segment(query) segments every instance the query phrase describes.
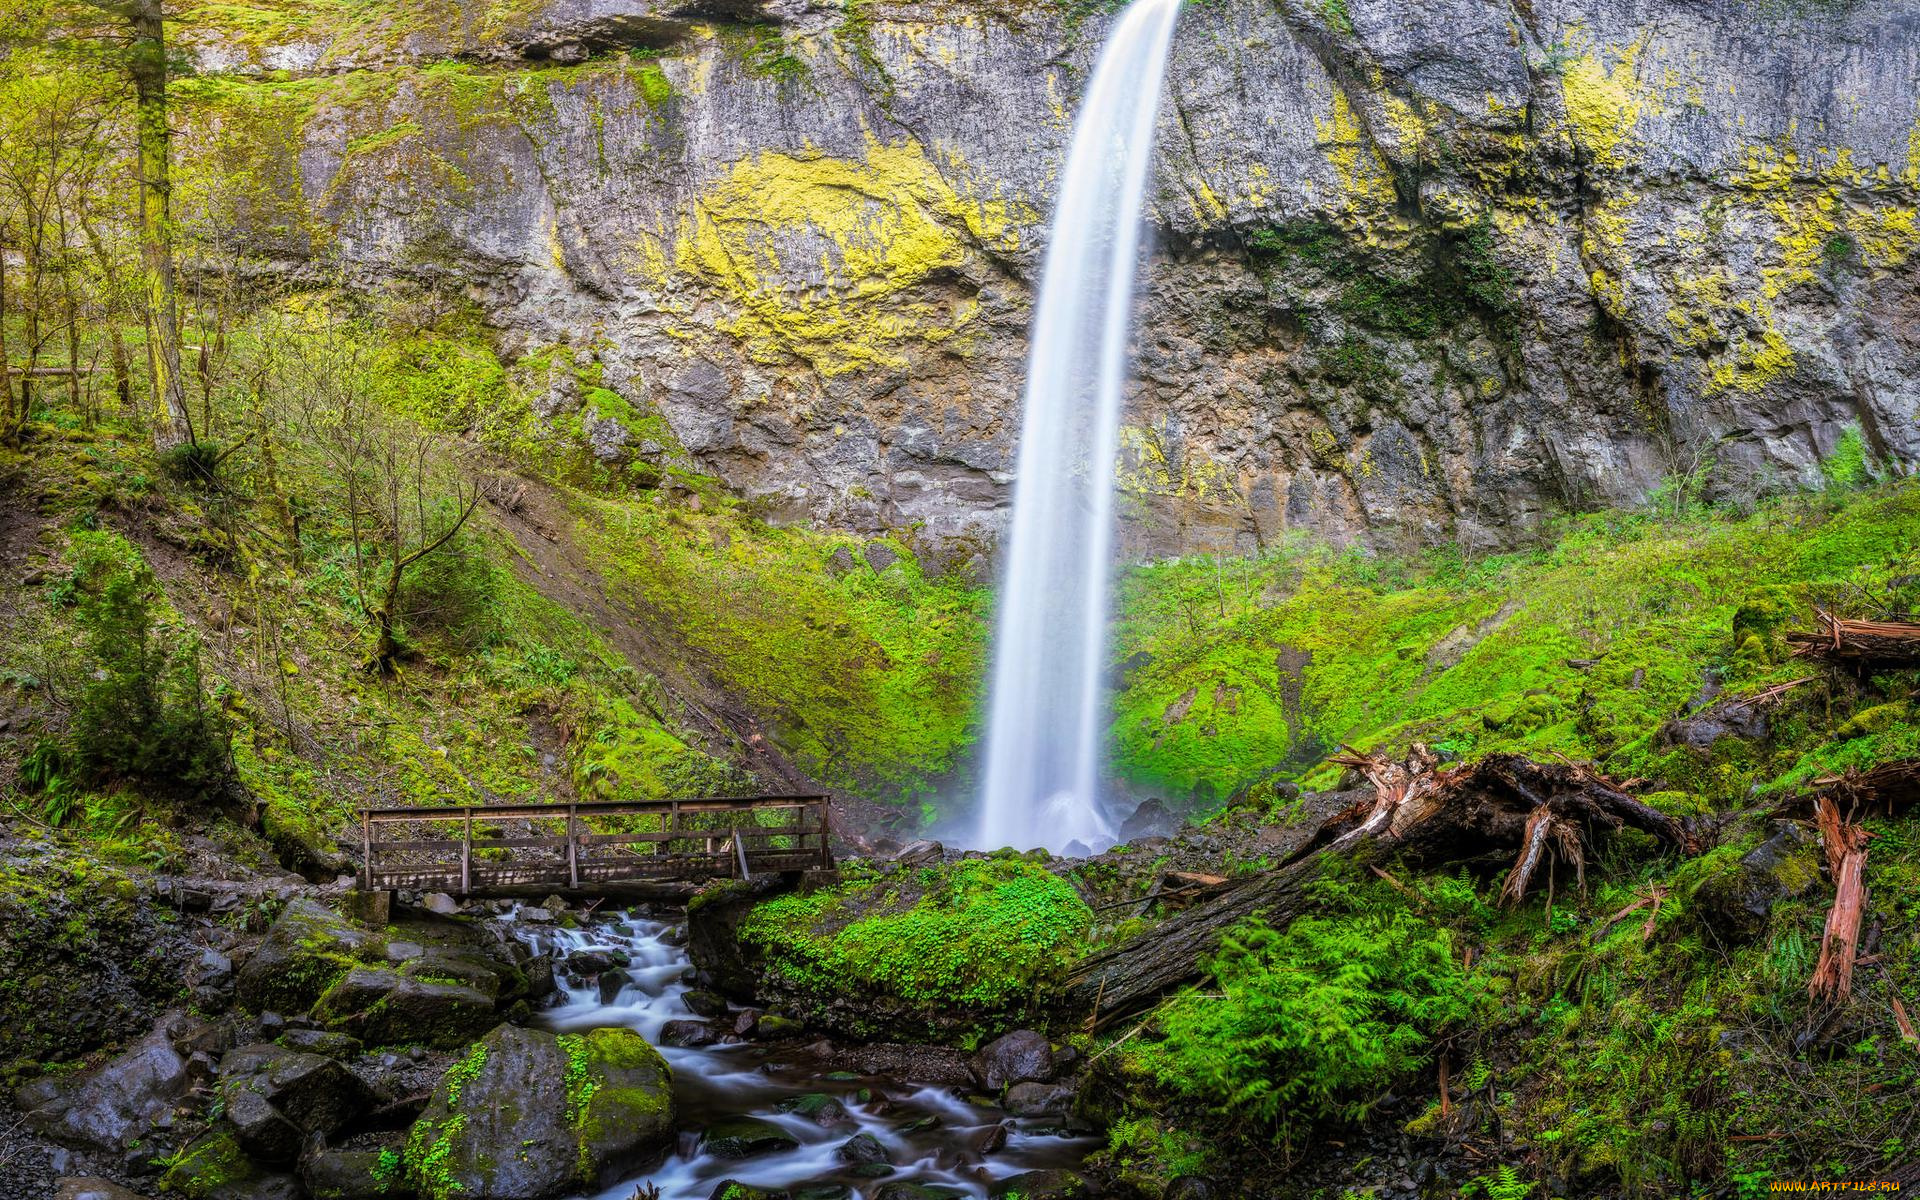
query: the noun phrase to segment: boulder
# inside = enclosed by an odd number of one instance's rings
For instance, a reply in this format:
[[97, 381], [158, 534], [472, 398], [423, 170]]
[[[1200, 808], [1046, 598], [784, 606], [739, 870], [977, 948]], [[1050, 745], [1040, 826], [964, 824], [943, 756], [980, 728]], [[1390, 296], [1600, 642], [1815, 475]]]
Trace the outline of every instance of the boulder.
[[1223, 1195], [1213, 1182], [1205, 1177], [1188, 1175], [1176, 1177], [1168, 1183], [1162, 1194], [1162, 1200], [1218, 1200]]
[[197, 1200], [304, 1200], [301, 1186], [293, 1176], [269, 1170], [245, 1155], [231, 1127], [221, 1127], [191, 1143], [172, 1159], [161, 1180], [161, 1192]]
[[323, 1029], [296, 1029], [285, 1032], [278, 1040], [279, 1044], [290, 1049], [341, 1060], [350, 1059], [361, 1053], [362, 1043], [351, 1035]]
[[318, 902], [302, 897], [289, 902], [260, 944], [240, 968], [235, 981], [237, 1001], [251, 1011], [306, 1012], [323, 993], [354, 966], [356, 955], [372, 936]]
[[30, 1124], [43, 1135], [67, 1145], [118, 1156], [130, 1149], [156, 1120], [170, 1112], [189, 1087], [188, 1063], [173, 1045], [165, 1029], [157, 1029], [100, 1067], [71, 1080], [43, 1080], [20, 1090], [17, 1099]]
[[793, 1149], [798, 1146], [798, 1139], [784, 1128], [771, 1122], [748, 1116], [726, 1117], [709, 1125], [703, 1135], [701, 1146], [707, 1154], [721, 1159], [740, 1160]]
[[1090, 1200], [1094, 1193], [1084, 1178], [1073, 1172], [1060, 1169], [1046, 1169], [1025, 1172], [1000, 1180], [993, 1184], [989, 1193], [993, 1200], [1006, 1200], [1010, 1197], [1016, 1197], [1020, 1200]]
[[292, 1162], [311, 1135], [331, 1135], [379, 1100], [352, 1072], [333, 1058], [272, 1045], [256, 1044], [231, 1050], [220, 1063], [222, 1108], [245, 1152], [264, 1162]]
[[972, 1065], [976, 1076], [984, 1087], [995, 1092], [1012, 1084], [1029, 1081], [1044, 1081], [1053, 1077], [1055, 1065], [1052, 1047], [1046, 1036], [1031, 1030], [1016, 1030], [991, 1042], [979, 1052]]
[[372, 1046], [419, 1043], [442, 1049], [463, 1046], [496, 1023], [494, 1000], [489, 995], [465, 984], [417, 977], [413, 974], [384, 967], [355, 966], [336, 981], [314, 1005], [313, 1014], [331, 1029], [347, 1031]]
[[719, 1040], [719, 1035], [711, 1025], [704, 1021], [688, 1019], [676, 1019], [664, 1023], [658, 1038], [663, 1045], [687, 1048], [712, 1045]]
[[631, 974], [623, 969], [612, 969], [600, 975], [597, 981], [597, 992], [601, 1004], [612, 1004], [624, 988], [633, 982]]
[[1695, 889], [1692, 906], [1700, 921], [1724, 941], [1736, 944], [1754, 941], [1766, 931], [1772, 906], [1782, 900], [1803, 896], [1818, 885], [1820, 879], [1817, 840], [1795, 822], [1780, 822], [1771, 837], [1735, 863], [1725, 864], [1705, 877]]
[[997, 1153], [1005, 1147], [1009, 1136], [1008, 1124], [1003, 1122], [982, 1128], [969, 1141], [974, 1152], [983, 1156]]
[[700, 989], [692, 989], [682, 995], [682, 1002], [689, 1012], [701, 1017], [710, 1018], [724, 1017], [728, 1010], [728, 1003], [725, 998], [713, 992]]
[[1006, 1110], [1016, 1116], [1063, 1115], [1070, 1111], [1075, 1097], [1075, 1090], [1069, 1085], [1037, 1082], [1022, 1082], [1008, 1088], [1003, 1101]]
[[560, 1036], [503, 1024], [488, 1034], [448, 1071], [409, 1133], [404, 1158], [409, 1178], [426, 1198], [458, 1196], [463, 1200], [537, 1200], [589, 1189], [652, 1158], [671, 1142], [674, 1116], [670, 1072], [663, 1058], [638, 1034], [628, 1029], [602, 1029]]
[[836, 1157], [845, 1162], [856, 1164], [891, 1164], [890, 1156], [885, 1146], [871, 1133], [863, 1132], [855, 1135], [835, 1150]]
[[326, 1149], [308, 1155], [302, 1164], [301, 1177], [311, 1200], [392, 1200], [401, 1190], [403, 1167], [400, 1153], [394, 1148], [373, 1149]]

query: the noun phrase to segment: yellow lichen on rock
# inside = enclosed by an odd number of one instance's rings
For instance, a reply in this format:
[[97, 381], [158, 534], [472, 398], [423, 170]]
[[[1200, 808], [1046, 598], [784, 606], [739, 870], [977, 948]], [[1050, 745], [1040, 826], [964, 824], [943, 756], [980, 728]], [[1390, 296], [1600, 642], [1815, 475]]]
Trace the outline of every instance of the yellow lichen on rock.
[[1397, 227], [1403, 223], [1396, 219], [1397, 198], [1390, 167], [1357, 118], [1345, 92], [1337, 84], [1331, 88], [1328, 116], [1313, 115], [1317, 136], [1341, 190], [1340, 209], [1360, 224], [1380, 229]]
[[1566, 110], [1576, 138], [1595, 164], [1615, 170], [1627, 164], [1635, 129], [1646, 102], [1636, 87], [1636, 68], [1639, 46], [1627, 46], [1613, 52], [1614, 64], [1609, 71], [1596, 51], [1567, 61], [1561, 77]]
[[716, 323], [763, 363], [800, 357], [829, 376], [867, 367], [903, 368], [910, 343], [943, 343], [967, 331], [977, 314], [978, 304], [923, 285], [937, 273], [963, 267], [972, 252], [968, 239], [1010, 249], [1016, 234], [1005, 201], [968, 198], [948, 182], [917, 141], [887, 144], [871, 139], [861, 160], [810, 153], [765, 152], [736, 162], [701, 194], [672, 237], [671, 254], [641, 249], [641, 260], [665, 271], [664, 286], [691, 279], [716, 292], [736, 310]]

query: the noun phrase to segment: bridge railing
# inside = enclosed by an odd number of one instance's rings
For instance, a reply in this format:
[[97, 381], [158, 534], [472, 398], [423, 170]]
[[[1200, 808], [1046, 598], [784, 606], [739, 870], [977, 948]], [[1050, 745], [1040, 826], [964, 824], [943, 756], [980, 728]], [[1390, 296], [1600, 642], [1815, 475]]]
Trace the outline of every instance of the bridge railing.
[[764, 795], [639, 801], [456, 805], [361, 809], [361, 889], [438, 890], [463, 895], [479, 892], [548, 889], [589, 890], [621, 882], [691, 880], [832, 867], [830, 799], [824, 795]]

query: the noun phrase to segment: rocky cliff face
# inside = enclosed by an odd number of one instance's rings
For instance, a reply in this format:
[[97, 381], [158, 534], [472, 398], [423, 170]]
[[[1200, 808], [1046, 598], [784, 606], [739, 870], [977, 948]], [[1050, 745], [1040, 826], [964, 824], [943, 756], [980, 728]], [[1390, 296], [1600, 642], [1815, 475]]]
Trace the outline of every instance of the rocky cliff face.
[[[1124, 435], [1127, 544], [1138, 555], [1253, 547], [1297, 530], [1397, 547], [1445, 537], [1501, 544], [1555, 509], [1644, 502], [1668, 481], [1732, 496], [1808, 482], [1849, 428], [1895, 466], [1920, 458], [1920, 276], [1913, 266], [1920, 173], [1920, 6], [1824, 0], [1209, 0], [1183, 14], [1160, 128], [1154, 254], [1143, 289], [1136, 386]], [[281, 12], [263, 4], [241, 25], [230, 7], [181, 23], [203, 76], [181, 84], [191, 160], [229, 178], [202, 209], [277, 267], [459, 285], [549, 416], [572, 411], [603, 459], [674, 459], [720, 476], [781, 516], [910, 533], [919, 547], [978, 570], [1008, 501], [1027, 319], [1072, 113], [1108, 15], [1046, 4], [589, 0]]]

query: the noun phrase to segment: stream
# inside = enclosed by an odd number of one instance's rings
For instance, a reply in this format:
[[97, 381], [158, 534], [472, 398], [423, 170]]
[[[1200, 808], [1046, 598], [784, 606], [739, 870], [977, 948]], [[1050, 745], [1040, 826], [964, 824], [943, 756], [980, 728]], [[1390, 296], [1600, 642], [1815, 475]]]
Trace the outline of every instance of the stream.
[[[637, 913], [602, 915], [575, 929], [517, 922], [520, 935], [537, 952], [553, 953], [557, 969], [570, 953], [581, 950], [624, 951], [630, 979], [604, 1001], [598, 981], [575, 985], [556, 969], [557, 1001], [539, 1015], [540, 1024], [559, 1034], [609, 1026], [632, 1028], [657, 1047], [672, 1068], [677, 1114], [678, 1143], [662, 1164], [581, 1200], [628, 1200], [644, 1182], [658, 1187], [660, 1200], [707, 1200], [724, 1180], [823, 1199], [872, 1195], [889, 1183], [913, 1183], [955, 1196], [988, 1197], [993, 1182], [1022, 1172], [1050, 1168], [1077, 1169], [1099, 1139], [1065, 1135], [1057, 1118], [1016, 1119], [970, 1089], [840, 1072], [799, 1048], [742, 1043], [690, 1048], [660, 1045], [661, 1029], [668, 1021], [693, 1017], [683, 1002], [691, 965], [685, 950], [668, 940], [674, 926]], [[715, 1120], [747, 1115], [775, 1124], [797, 1138], [797, 1146], [742, 1159], [717, 1157], [702, 1148], [702, 1131]], [[895, 1170], [881, 1177], [861, 1176], [836, 1151], [861, 1132], [879, 1140]], [[825, 1126], [801, 1114], [780, 1111], [781, 1102], [816, 1094], [834, 1096], [845, 1108], [845, 1117]], [[974, 1148], [1005, 1122], [1005, 1145], [985, 1156]]]

